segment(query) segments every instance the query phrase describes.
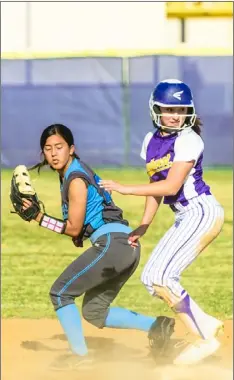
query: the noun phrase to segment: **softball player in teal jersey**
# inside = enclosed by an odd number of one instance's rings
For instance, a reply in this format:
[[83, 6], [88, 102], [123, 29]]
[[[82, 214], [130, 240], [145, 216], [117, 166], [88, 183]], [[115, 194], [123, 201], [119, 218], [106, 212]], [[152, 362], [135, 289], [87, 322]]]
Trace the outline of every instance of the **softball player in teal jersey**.
[[[55, 124], [46, 128], [41, 135], [40, 144], [43, 156], [43, 161], [32, 168], [33, 169], [48, 165], [59, 174], [63, 220], [58, 219], [45, 213], [41, 213], [35, 218], [41, 227], [49, 229], [54, 232], [70, 236], [77, 247], [82, 247], [84, 239], [90, 239], [92, 246], [72, 262], [63, 272], [53, 284], [50, 291], [50, 297], [56, 313], [70, 345], [72, 353], [59, 358], [50, 367], [56, 370], [64, 370], [85, 367], [90, 364], [90, 358], [83, 333], [80, 314], [75, 304], [75, 298], [84, 294], [82, 313], [84, 319], [99, 328], [106, 327], [128, 329], [135, 329], [149, 332], [151, 339], [158, 350], [164, 347], [173, 331], [174, 319], [163, 317], [156, 318], [142, 315], [120, 307], [109, 307], [121, 289], [137, 268], [140, 257], [140, 243], [133, 247], [128, 243], [128, 237], [131, 230], [127, 220], [123, 219], [122, 210], [115, 205], [109, 193], [100, 188], [97, 183], [101, 180], [97, 174], [83, 162], [79, 158], [75, 152], [73, 135], [65, 125]], [[30, 204], [26, 199], [23, 207], [27, 208]]]

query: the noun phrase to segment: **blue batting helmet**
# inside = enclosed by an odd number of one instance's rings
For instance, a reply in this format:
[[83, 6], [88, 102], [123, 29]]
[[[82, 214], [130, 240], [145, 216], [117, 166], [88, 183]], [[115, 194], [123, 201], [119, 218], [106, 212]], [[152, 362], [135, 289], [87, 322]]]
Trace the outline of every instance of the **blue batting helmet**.
[[[186, 128], [194, 125], [196, 118], [195, 110], [192, 93], [188, 85], [183, 82], [176, 79], [168, 79], [163, 81], [162, 81], [156, 86], [151, 95], [149, 103], [150, 113], [152, 119], [154, 123], [155, 127], [162, 129], [167, 130], [167, 132], [177, 132]], [[185, 121], [182, 126], [178, 128], [168, 127], [164, 127], [161, 123], [161, 112], [160, 107], [187, 107], [188, 109]]]

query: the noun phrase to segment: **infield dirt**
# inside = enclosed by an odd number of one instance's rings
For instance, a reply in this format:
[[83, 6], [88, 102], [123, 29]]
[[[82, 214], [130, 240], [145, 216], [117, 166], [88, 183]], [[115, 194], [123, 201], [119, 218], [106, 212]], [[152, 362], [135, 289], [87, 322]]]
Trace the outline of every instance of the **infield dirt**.
[[[104, 329], [100, 330], [90, 325], [84, 321], [83, 325], [88, 347], [94, 350], [96, 359], [92, 369], [84, 371], [79, 370], [70, 372], [68, 376], [65, 372], [54, 372], [49, 369], [50, 364], [58, 357], [67, 352], [68, 346], [58, 321], [53, 319], [2, 319], [2, 380], [63, 380], [69, 376], [69, 380], [92, 380], [124, 380], [128, 378], [134, 380], [231, 380], [233, 376], [232, 360], [233, 356], [233, 337], [232, 320], [225, 321], [224, 333], [221, 339], [222, 345], [218, 352], [206, 362], [185, 368], [180, 368], [173, 366], [156, 366], [149, 354], [147, 333], [131, 330]], [[183, 327], [177, 322], [175, 337], [183, 337]]]

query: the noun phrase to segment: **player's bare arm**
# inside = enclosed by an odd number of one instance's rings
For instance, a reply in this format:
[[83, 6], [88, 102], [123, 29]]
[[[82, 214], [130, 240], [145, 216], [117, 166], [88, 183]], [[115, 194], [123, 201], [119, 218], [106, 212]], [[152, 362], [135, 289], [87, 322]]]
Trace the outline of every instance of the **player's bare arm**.
[[[79, 178], [75, 178], [71, 183], [69, 187], [69, 204], [68, 219], [66, 222], [66, 226], [63, 234], [73, 237], [77, 237], [81, 232], [85, 217], [87, 197], [87, 188], [84, 181]], [[24, 208], [25, 210], [31, 206], [32, 202], [27, 199], [23, 199]], [[39, 224], [42, 219], [44, 214], [40, 211], [35, 219]]]
[[[137, 241], [147, 232], [148, 228], [152, 222], [158, 210], [162, 200], [162, 197], [147, 196], [145, 202], [145, 206], [144, 211], [140, 225], [129, 235], [129, 241], [133, 247], [134, 246], [137, 245]], [[150, 178], [150, 183], [152, 183], [152, 181]]]
[[170, 196], [176, 195], [180, 189], [183, 185], [187, 177], [194, 165], [194, 160], [187, 162], [177, 162], [173, 163], [171, 169], [169, 170], [167, 178], [164, 180], [144, 185], [121, 185], [120, 183], [109, 180], [104, 180], [100, 181], [100, 186], [105, 188], [106, 190], [110, 190], [115, 191], [124, 195], [149, 196], [157, 197]]
[[87, 197], [87, 188], [85, 183], [81, 178], [76, 178], [70, 183], [69, 190], [69, 203], [68, 218], [65, 231], [64, 233], [69, 236], [74, 237], [78, 236], [82, 229], [84, 222], [86, 209]]

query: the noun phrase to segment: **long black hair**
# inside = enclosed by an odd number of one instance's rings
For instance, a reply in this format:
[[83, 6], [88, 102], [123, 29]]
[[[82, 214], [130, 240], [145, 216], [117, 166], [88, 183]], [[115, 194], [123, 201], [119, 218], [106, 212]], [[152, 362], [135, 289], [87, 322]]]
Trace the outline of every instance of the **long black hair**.
[[[70, 129], [64, 125], [62, 124], [52, 124], [43, 130], [40, 140], [41, 156], [42, 159], [41, 162], [35, 165], [28, 170], [38, 169], [38, 174], [43, 166], [49, 165], [43, 153], [44, 147], [48, 138], [49, 137], [53, 135], [60, 135], [67, 143], [70, 148], [74, 143], [74, 138], [72, 133]], [[73, 157], [79, 159], [79, 156], [75, 153], [73, 153]], [[54, 170], [52, 167], [51, 168]]]
[[200, 137], [202, 130], [201, 132], [201, 127], [203, 124], [200, 118], [198, 117], [197, 117], [193, 126], [192, 128]]

